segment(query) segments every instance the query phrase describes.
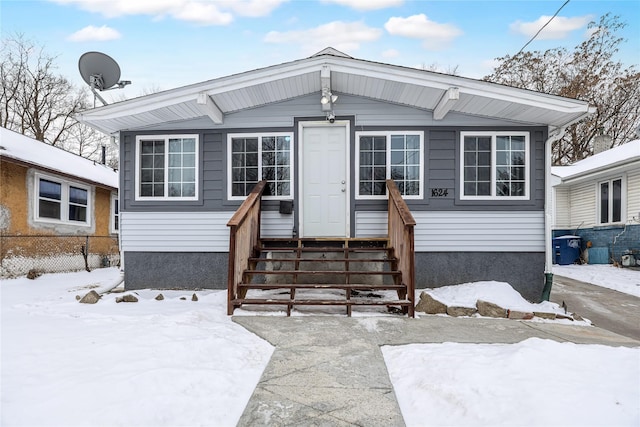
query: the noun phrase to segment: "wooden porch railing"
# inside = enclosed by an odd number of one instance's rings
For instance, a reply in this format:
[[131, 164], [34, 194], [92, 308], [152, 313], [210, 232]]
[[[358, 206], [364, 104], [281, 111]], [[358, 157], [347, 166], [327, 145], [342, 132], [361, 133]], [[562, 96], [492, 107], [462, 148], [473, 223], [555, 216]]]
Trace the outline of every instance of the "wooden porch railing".
[[401, 291], [398, 292], [400, 298], [405, 298], [412, 303], [408, 308], [408, 315], [414, 318], [415, 296], [415, 266], [414, 243], [414, 227], [416, 223], [409, 209], [399, 191], [394, 180], [387, 180], [386, 183], [389, 195], [388, 202], [388, 231], [389, 245], [394, 249], [394, 254], [398, 261], [397, 269], [402, 273], [402, 282], [406, 287], [407, 291], [407, 295], [400, 295]]
[[228, 273], [228, 315], [233, 314], [234, 309], [232, 301], [238, 298], [244, 298], [246, 290], [238, 290], [238, 286], [241, 282], [243, 277], [243, 273], [249, 266], [249, 259], [255, 255], [256, 250], [260, 245], [260, 231], [261, 199], [267, 181], [260, 181], [255, 187], [232, 217], [227, 224], [230, 229], [229, 262]]

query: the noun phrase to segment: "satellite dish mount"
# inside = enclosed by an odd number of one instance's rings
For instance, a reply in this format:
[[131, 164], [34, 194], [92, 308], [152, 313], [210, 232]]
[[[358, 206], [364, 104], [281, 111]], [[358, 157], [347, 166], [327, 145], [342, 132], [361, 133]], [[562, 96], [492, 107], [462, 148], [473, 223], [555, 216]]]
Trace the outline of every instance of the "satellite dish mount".
[[108, 104], [98, 93], [96, 89], [100, 91], [115, 89], [117, 88], [121, 89], [132, 82], [125, 80], [120, 80], [120, 68], [116, 61], [107, 55], [99, 52], [87, 52], [80, 57], [78, 65], [80, 73], [83, 79], [90, 87], [94, 95], [94, 108], [95, 106], [95, 98], [99, 99], [104, 106]]

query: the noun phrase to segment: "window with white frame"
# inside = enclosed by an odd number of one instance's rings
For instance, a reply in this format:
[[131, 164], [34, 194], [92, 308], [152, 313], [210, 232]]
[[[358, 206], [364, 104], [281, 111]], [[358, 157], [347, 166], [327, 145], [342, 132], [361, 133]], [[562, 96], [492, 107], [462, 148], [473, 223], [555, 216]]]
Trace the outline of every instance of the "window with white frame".
[[120, 222], [119, 217], [119, 200], [117, 194], [113, 194], [111, 198], [111, 232], [115, 234], [119, 232], [119, 226]]
[[371, 199], [386, 198], [387, 193], [386, 184], [386, 179], [393, 179], [396, 183], [401, 194], [406, 198], [423, 198], [423, 185], [424, 167], [423, 156], [424, 136], [423, 132], [397, 131], [392, 132], [356, 132], [358, 159], [358, 164], [356, 169], [358, 186], [355, 198], [362, 199]]
[[137, 136], [136, 141], [136, 200], [196, 200], [198, 196], [198, 137], [194, 135], [167, 135], [165, 136]]
[[76, 183], [44, 175], [35, 174], [36, 197], [37, 199], [35, 213], [35, 219], [38, 221], [53, 222], [59, 222], [85, 226], [90, 225], [90, 221], [91, 215], [89, 210], [91, 193], [89, 187]]
[[618, 223], [623, 221], [623, 182], [622, 178], [617, 178], [599, 183], [599, 224]]
[[268, 134], [228, 134], [228, 170], [230, 175], [228, 179], [228, 193], [229, 199], [242, 199], [246, 197], [257, 183], [262, 180], [267, 181], [264, 193], [265, 198], [284, 199], [290, 199], [292, 195], [293, 181], [292, 159], [293, 155], [293, 137], [291, 133], [272, 133]]
[[529, 157], [529, 134], [525, 132], [461, 132], [461, 161], [460, 198], [485, 200], [492, 199], [529, 200]]

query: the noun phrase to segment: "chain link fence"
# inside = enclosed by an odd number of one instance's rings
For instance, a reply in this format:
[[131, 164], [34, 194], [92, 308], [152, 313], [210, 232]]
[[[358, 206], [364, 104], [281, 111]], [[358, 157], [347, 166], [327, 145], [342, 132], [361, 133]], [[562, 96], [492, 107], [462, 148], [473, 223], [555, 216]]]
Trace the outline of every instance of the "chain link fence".
[[112, 266], [120, 266], [120, 256], [117, 236], [89, 236], [31, 235], [0, 235], [0, 278], [10, 278], [37, 273], [48, 273], [87, 270]]

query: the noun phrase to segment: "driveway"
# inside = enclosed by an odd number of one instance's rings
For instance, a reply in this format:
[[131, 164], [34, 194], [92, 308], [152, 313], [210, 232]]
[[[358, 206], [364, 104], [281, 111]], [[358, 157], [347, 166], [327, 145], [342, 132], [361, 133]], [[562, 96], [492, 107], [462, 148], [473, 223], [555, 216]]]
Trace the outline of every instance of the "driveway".
[[551, 290], [550, 301], [560, 304], [565, 303], [569, 312], [577, 313], [584, 318], [589, 319], [594, 325], [607, 330], [640, 341], [640, 298], [603, 287], [596, 286], [565, 277], [554, 275], [554, 282]]

